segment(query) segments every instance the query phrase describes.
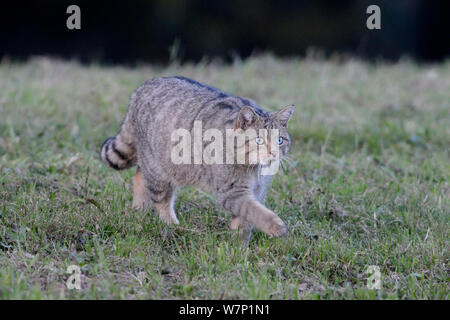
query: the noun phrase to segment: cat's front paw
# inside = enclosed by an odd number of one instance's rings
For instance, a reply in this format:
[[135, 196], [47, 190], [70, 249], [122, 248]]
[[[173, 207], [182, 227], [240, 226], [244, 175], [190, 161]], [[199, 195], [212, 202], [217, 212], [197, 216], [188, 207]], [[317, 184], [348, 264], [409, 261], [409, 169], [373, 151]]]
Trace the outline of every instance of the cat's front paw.
[[144, 201], [140, 201], [136, 199], [133, 199], [132, 206], [133, 209], [138, 210], [143, 210], [145, 207], [145, 203]]
[[284, 236], [287, 232], [287, 228], [284, 222], [278, 217], [274, 217], [271, 221], [271, 222], [268, 228], [267, 233], [270, 237], [280, 237]]

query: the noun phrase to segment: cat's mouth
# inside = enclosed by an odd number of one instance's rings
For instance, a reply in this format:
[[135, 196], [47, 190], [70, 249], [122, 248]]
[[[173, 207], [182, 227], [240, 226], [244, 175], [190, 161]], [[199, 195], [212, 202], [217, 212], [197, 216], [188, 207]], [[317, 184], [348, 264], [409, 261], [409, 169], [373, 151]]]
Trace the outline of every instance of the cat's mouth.
[[279, 159], [276, 157], [272, 157], [264, 159], [263, 158], [260, 162], [260, 165], [263, 167], [268, 167], [272, 165], [273, 163], [278, 162], [279, 162]]

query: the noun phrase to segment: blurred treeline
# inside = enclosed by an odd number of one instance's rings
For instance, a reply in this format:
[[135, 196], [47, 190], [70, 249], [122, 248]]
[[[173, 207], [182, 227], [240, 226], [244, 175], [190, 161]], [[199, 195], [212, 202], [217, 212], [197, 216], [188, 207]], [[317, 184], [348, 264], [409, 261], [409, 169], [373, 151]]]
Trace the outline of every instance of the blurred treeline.
[[[309, 48], [317, 48], [327, 55], [335, 53], [346, 54], [371, 59], [381, 58], [394, 61], [403, 56], [408, 56], [421, 61], [438, 61], [444, 59], [450, 54], [448, 1], [400, 0], [367, 1], [331, 0], [322, 1], [250, 0], [217, 1], [173, 0], [88, 1], [66, 0], [53, 1], [42, 0], [38, 1], [3, 2], [0, 12], [0, 58], [7, 56], [13, 59], [24, 59], [32, 55], [49, 55], [80, 59], [84, 62], [119, 63], [133, 64], [137, 62], [156, 63], [165, 63], [173, 59], [184, 61], [198, 61], [204, 58], [220, 57], [227, 62], [237, 56], [244, 58], [254, 53], [269, 51], [281, 56], [305, 55]], [[71, 31], [66, 28], [66, 7], [75, 3], [81, 7], [81, 31]], [[367, 30], [366, 25], [366, 7], [375, 3], [381, 7], [381, 30]]]

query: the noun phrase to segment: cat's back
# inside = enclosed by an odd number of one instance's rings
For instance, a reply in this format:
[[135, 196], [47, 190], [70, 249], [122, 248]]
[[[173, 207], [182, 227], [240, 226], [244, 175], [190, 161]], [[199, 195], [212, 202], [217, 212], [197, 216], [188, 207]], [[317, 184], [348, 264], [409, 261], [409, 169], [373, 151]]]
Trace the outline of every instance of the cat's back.
[[172, 76], [170, 77], [160, 77], [151, 79], [147, 81], [134, 92], [132, 96], [132, 102], [139, 104], [146, 104], [152, 106], [153, 102], [157, 105], [161, 102], [165, 102], [164, 105], [169, 106], [171, 101], [175, 102], [177, 100], [181, 101], [192, 100], [191, 102], [195, 101], [199, 104], [210, 99], [231, 97], [233, 96], [219, 89], [199, 82], [192, 79], [180, 76]]
[[256, 103], [250, 99], [234, 96], [226, 92], [219, 89], [186, 77], [176, 76], [154, 78], [147, 81], [132, 94], [129, 111], [134, 122], [143, 124], [154, 123], [164, 123], [167, 128], [180, 127], [190, 130], [194, 120], [204, 120], [205, 127], [214, 126], [223, 127], [230, 124], [242, 106], [246, 105], [253, 106], [255, 109], [260, 110]]

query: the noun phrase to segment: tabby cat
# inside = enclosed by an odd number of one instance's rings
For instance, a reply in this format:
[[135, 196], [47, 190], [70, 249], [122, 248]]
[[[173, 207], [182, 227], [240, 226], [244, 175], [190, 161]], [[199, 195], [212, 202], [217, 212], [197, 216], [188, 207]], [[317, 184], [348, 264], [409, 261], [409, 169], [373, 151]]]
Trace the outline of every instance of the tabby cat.
[[[265, 164], [276, 156], [282, 159], [287, 153], [291, 143], [287, 128], [288, 122], [294, 110], [294, 106], [289, 106], [275, 112], [265, 112], [252, 100], [231, 95], [220, 90], [184, 77], [162, 77], [149, 80], [133, 92], [125, 118], [121, 126], [119, 134], [106, 140], [101, 148], [101, 158], [103, 162], [114, 169], [119, 170], [137, 166], [137, 170], [133, 180], [133, 207], [141, 209], [151, 206], [164, 222], [179, 224], [174, 209], [175, 192], [178, 187], [193, 186], [214, 195], [218, 201], [232, 216], [231, 228], [239, 230], [239, 237], [248, 243], [254, 226], [272, 237], [282, 237], [287, 231], [286, 225], [277, 215], [262, 204], [266, 191], [273, 175], [260, 175], [261, 162]], [[174, 164], [171, 160], [171, 151], [176, 142], [171, 139], [171, 134], [181, 127], [192, 133], [195, 121], [201, 121], [203, 131], [213, 127], [224, 133], [228, 130], [265, 129], [278, 129], [278, 148], [271, 148], [269, 136], [257, 137], [258, 143], [266, 146], [266, 154], [257, 165], [248, 162], [225, 164]], [[279, 153], [274, 155], [274, 150]]]

